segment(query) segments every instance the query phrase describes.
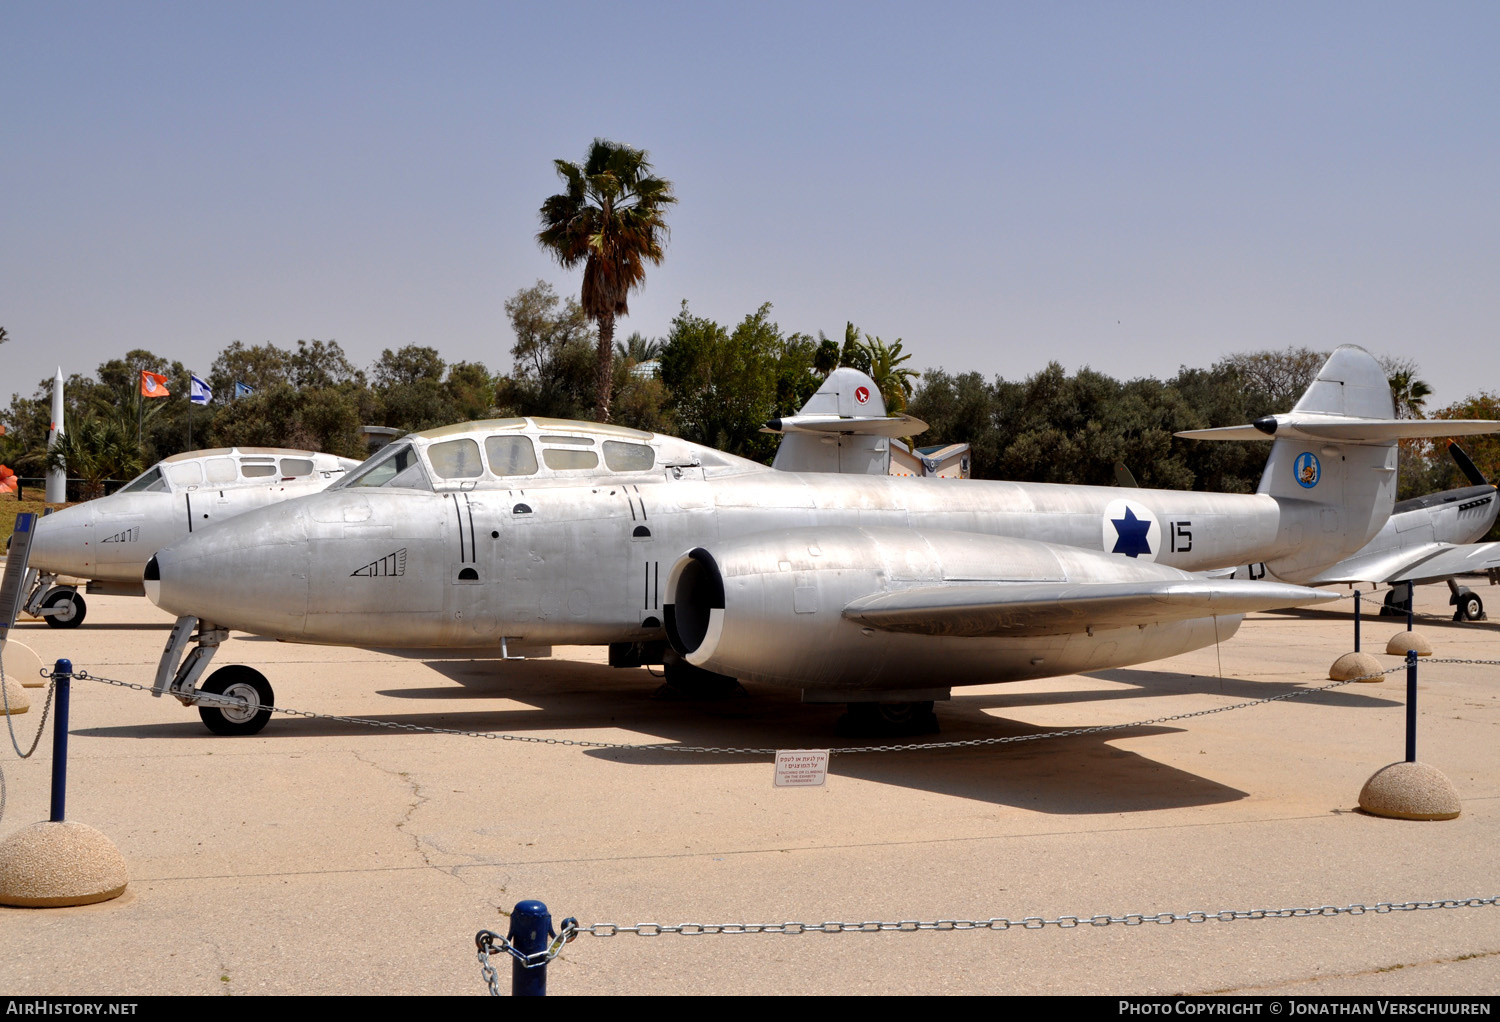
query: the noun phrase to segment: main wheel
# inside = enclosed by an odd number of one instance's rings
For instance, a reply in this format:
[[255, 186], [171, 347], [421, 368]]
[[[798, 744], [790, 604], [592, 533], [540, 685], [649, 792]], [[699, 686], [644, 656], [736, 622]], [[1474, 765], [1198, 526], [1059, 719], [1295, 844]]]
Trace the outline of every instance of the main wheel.
[[938, 733], [940, 729], [933, 708], [933, 701], [877, 703], [873, 702], [848, 703], [846, 713], [836, 721], [836, 733], [843, 737], [904, 737]]
[[76, 628], [83, 622], [86, 612], [86, 604], [83, 596], [73, 589], [59, 586], [45, 596], [42, 603], [42, 610], [52, 612], [43, 614], [44, 619], [49, 626], [57, 628]]
[[1379, 616], [1392, 617], [1406, 617], [1410, 603], [1410, 589], [1403, 584], [1391, 587], [1387, 592]]
[[230, 665], [220, 669], [210, 676], [200, 688], [201, 692], [245, 700], [242, 706], [226, 706], [201, 704], [197, 707], [202, 721], [213, 733], [221, 735], [252, 735], [262, 730], [270, 718], [274, 697], [272, 687], [261, 673], [250, 667], [242, 665]]

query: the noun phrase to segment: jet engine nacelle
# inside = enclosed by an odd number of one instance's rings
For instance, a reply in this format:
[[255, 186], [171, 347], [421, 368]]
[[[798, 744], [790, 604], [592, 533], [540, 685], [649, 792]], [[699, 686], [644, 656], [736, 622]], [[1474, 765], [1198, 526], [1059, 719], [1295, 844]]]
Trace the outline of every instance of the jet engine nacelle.
[[1202, 647], [1233, 635], [1242, 617], [1237, 614], [1185, 618], [1180, 614], [1122, 622], [1103, 614], [1094, 625], [1087, 610], [1065, 623], [1018, 626], [1008, 634], [975, 635], [975, 631], [870, 627], [851, 604], [868, 605], [869, 598], [915, 590], [939, 594], [957, 590], [1055, 587], [1059, 592], [1094, 583], [1176, 585], [1198, 581], [1195, 576], [1163, 565], [1029, 540], [951, 532], [839, 527], [794, 529], [757, 534], [690, 551], [676, 562], [667, 581], [665, 623], [672, 646], [691, 664], [736, 678], [798, 687], [830, 699], [841, 692], [930, 690], [988, 682], [997, 677], [1041, 677], [1134, 664]]

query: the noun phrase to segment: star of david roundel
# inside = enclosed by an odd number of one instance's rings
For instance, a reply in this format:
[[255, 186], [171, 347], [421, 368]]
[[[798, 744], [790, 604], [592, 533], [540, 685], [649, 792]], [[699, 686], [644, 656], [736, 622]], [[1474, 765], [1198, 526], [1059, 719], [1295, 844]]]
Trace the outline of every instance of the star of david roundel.
[[1154, 514], [1142, 504], [1132, 501], [1114, 500], [1106, 507], [1102, 523], [1102, 547], [1105, 553], [1119, 554], [1139, 560], [1154, 561], [1160, 549], [1161, 528]]

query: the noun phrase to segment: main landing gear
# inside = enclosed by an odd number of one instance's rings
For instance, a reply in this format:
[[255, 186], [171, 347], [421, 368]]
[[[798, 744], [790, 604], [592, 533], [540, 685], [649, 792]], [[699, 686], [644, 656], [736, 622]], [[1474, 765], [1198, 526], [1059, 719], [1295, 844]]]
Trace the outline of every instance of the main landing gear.
[[1458, 585], [1455, 580], [1450, 578], [1448, 584], [1451, 592], [1449, 604], [1455, 607], [1453, 621], [1477, 621], [1486, 619], [1482, 599], [1470, 589]]
[[[1448, 605], [1455, 607], [1452, 620], [1458, 622], [1487, 620], [1482, 598], [1467, 587], [1458, 585], [1455, 579], [1449, 578], [1447, 583], [1451, 593]], [[1408, 584], [1402, 583], [1393, 586], [1387, 593], [1380, 611], [1381, 616], [1407, 617], [1411, 597], [1411, 588]]]
[[848, 703], [846, 712], [836, 722], [836, 733], [842, 737], [866, 738], [887, 737], [906, 737], [939, 733], [939, 727], [932, 699], [923, 701], [882, 703], [870, 702]]
[[[169, 694], [186, 706], [197, 706], [202, 721], [209, 730], [218, 735], [253, 735], [262, 730], [270, 719], [274, 698], [273, 689], [262, 673], [246, 665], [228, 665], [215, 672], [200, 686], [195, 685], [229, 631], [184, 615], [175, 624], [158, 668], [153, 695]], [[196, 636], [197, 645], [183, 657], [183, 652]]]

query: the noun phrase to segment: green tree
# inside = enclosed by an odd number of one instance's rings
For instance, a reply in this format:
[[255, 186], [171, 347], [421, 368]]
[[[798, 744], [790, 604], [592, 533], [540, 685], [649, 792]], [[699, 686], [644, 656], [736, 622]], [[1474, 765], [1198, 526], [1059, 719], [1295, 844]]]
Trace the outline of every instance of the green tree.
[[64, 433], [46, 455], [47, 469], [64, 469], [69, 476], [82, 481], [82, 499], [87, 500], [104, 496], [106, 479], [127, 480], [140, 472], [143, 466], [141, 450], [133, 429], [124, 428], [118, 421], [90, 416], [67, 427]]
[[292, 353], [271, 343], [249, 346], [236, 339], [222, 350], [211, 365], [209, 380], [216, 397], [226, 400], [233, 398], [236, 383], [242, 383], [258, 392], [289, 381], [292, 374]]
[[504, 303], [516, 339], [511, 351], [514, 372], [498, 385], [497, 403], [509, 414], [583, 418], [595, 404], [596, 336], [580, 304], [574, 299], [561, 300], [548, 282], [538, 280], [532, 287], [520, 289]]
[[299, 387], [327, 387], [345, 383], [356, 383], [362, 386], [365, 382], [365, 374], [354, 367], [337, 341], [303, 340], [298, 339], [296, 352], [288, 354], [287, 364], [289, 381]]
[[542, 229], [536, 238], [565, 268], [584, 265], [581, 301], [585, 314], [598, 325], [595, 415], [598, 421], [609, 422], [615, 317], [628, 314], [628, 293], [644, 284], [646, 262], [659, 265], [663, 257], [663, 244], [668, 233], [664, 215], [666, 207], [677, 201], [670, 182], [654, 176], [646, 152], [597, 137], [582, 165], [558, 159], [554, 165], [566, 188], [545, 200], [540, 211]]
[[739, 455], [766, 461], [775, 452], [775, 438], [758, 432], [777, 411], [777, 370], [785, 347], [778, 326], [769, 319], [771, 307], [768, 303], [744, 319], [731, 333], [712, 320], [693, 315], [684, 301], [678, 316], [674, 318], [661, 359], [661, 379], [669, 391], [679, 434], [687, 439]]

